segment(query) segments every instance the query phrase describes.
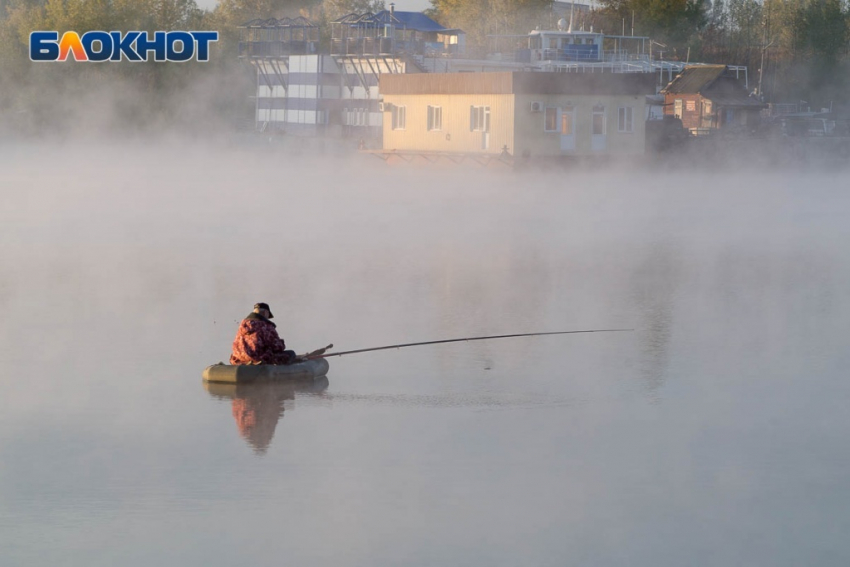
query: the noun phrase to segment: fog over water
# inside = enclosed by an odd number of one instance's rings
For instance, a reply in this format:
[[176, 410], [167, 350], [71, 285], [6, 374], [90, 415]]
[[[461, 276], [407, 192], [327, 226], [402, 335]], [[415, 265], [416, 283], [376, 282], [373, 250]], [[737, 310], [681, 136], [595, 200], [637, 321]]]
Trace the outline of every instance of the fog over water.
[[[262, 146], [170, 142], [8, 146], [0, 154], [0, 364], [0, 564], [5, 565], [642, 565], [837, 565], [850, 561], [850, 458], [846, 449], [850, 316], [850, 175], [846, 172], [634, 170], [515, 172], [504, 169], [391, 167], [372, 157], [314, 156]], [[625, 327], [636, 332], [527, 338], [430, 346], [332, 358], [328, 382], [309, 389], [215, 390], [201, 385], [203, 367], [227, 358], [238, 322], [258, 300], [269, 302], [289, 347], [305, 352], [333, 342], [337, 350], [476, 335]]]

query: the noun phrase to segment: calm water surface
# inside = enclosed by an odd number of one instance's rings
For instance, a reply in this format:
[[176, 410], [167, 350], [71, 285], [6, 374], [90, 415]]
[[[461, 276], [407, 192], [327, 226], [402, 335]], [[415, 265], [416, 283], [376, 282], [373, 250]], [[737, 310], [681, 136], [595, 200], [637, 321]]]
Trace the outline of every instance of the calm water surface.
[[[78, 148], [17, 148], [0, 157], [3, 206], [0, 210], [0, 377], [0, 565], [432, 565], [517, 566], [841, 565], [850, 562], [850, 457], [846, 451], [850, 320], [850, 177], [846, 174], [739, 172], [693, 176], [685, 171], [515, 174], [482, 170], [393, 169], [366, 161], [312, 163], [299, 156], [141, 147], [98, 147], [98, 160], [86, 159]], [[199, 375], [205, 366], [226, 358], [238, 322], [257, 301], [269, 301], [288, 345], [303, 352], [332, 342], [340, 349], [485, 334], [623, 327], [637, 331], [428, 346], [332, 359], [328, 381], [305, 388], [204, 388]]]

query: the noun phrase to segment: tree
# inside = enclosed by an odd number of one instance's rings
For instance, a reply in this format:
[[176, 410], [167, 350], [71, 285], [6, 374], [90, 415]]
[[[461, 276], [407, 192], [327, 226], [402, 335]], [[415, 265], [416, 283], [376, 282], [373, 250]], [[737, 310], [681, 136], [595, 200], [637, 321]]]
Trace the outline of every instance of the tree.
[[277, 18], [298, 16], [303, 10], [317, 4], [322, 0], [220, 0], [215, 10], [215, 14], [221, 23], [232, 26], [239, 26], [253, 19], [260, 18], [264, 19], [273, 17]]
[[429, 14], [445, 27], [462, 29], [466, 33], [468, 50], [482, 54], [487, 51], [487, 35], [528, 34], [535, 26], [547, 21], [552, 8], [552, 0], [480, 0], [476, 1], [460, 0], [431, 0], [433, 8]]
[[324, 0], [322, 3], [322, 8], [326, 18], [331, 21], [351, 13], [363, 14], [368, 12], [375, 13], [379, 12], [385, 9], [385, 5], [384, 0]]
[[[630, 20], [634, 14], [636, 32], [667, 43], [671, 49], [685, 47], [692, 41], [698, 39], [699, 33], [708, 22], [707, 9], [707, 0], [601, 0], [604, 14], [608, 16], [609, 26], [612, 21], [618, 23], [623, 19]], [[614, 29], [620, 29], [618, 24]]]
[[846, 81], [846, 73], [841, 71], [841, 61], [847, 54], [850, 37], [849, 13], [840, 0], [810, 0], [806, 5], [800, 7], [797, 23], [797, 36], [798, 44], [802, 51], [810, 55], [810, 64], [808, 68], [808, 80], [810, 91], [820, 92], [825, 99], [837, 97], [847, 101], [847, 94], [844, 88]]

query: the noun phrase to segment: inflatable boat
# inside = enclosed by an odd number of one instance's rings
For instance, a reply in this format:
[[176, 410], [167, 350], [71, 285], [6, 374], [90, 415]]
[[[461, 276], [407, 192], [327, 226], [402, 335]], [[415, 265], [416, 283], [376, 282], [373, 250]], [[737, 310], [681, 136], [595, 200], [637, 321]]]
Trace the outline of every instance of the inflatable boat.
[[264, 399], [293, 399], [297, 396], [305, 395], [309, 396], [322, 394], [329, 388], [329, 381], [326, 375], [309, 380], [269, 381], [261, 381], [250, 383], [217, 382], [203, 381], [203, 388], [214, 398], [224, 401], [238, 399], [251, 399], [255, 398]]
[[287, 365], [232, 365], [221, 363], [209, 366], [204, 370], [202, 375], [205, 382], [218, 383], [238, 383], [236, 384], [259, 382], [280, 382], [314, 380], [325, 376], [329, 369], [329, 364], [325, 358], [317, 358]]

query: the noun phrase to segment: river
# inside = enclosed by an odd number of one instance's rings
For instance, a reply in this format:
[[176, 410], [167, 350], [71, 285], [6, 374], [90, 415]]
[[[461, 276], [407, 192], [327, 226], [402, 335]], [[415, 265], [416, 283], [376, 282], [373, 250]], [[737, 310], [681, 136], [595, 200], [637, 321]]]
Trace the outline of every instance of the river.
[[[16, 146], [3, 152], [0, 221], [0, 363], [0, 565], [324, 565], [615, 566], [835, 565], [850, 562], [850, 457], [846, 449], [850, 316], [850, 175], [846, 172], [677, 169], [521, 172], [467, 167], [388, 167], [375, 158], [353, 159], [171, 142]], [[332, 358], [327, 381], [308, 388], [204, 389], [202, 368], [226, 358], [238, 323], [259, 300], [269, 303], [288, 346], [302, 352], [334, 343], [336, 350], [479, 335], [623, 327], [635, 331], [454, 343]]]

